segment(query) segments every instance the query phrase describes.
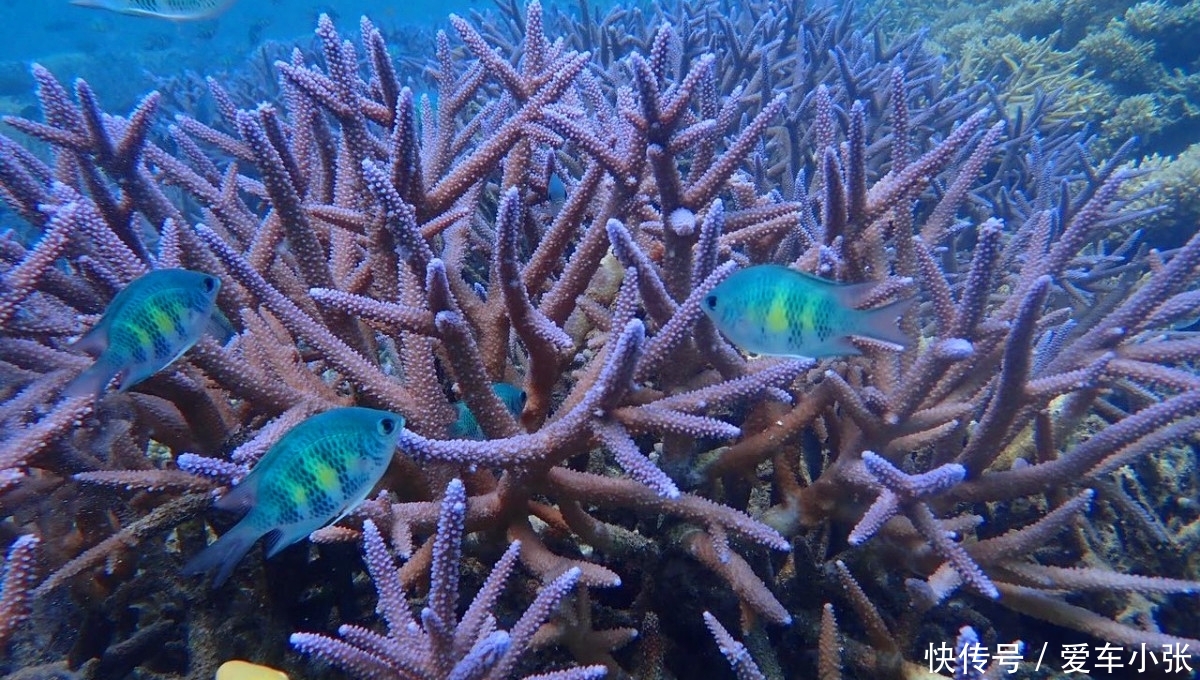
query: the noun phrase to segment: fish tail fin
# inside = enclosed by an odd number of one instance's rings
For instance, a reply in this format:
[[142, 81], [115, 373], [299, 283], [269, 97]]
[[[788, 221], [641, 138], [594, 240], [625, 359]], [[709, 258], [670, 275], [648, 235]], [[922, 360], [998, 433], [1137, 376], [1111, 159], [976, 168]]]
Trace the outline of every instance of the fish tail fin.
[[220, 587], [229, 577], [234, 569], [262, 534], [244, 521], [238, 524], [212, 544], [196, 555], [180, 570], [183, 575], [205, 574], [216, 570], [212, 583], [214, 589]]
[[855, 334], [890, 343], [903, 347], [909, 347], [914, 340], [898, 328], [898, 318], [910, 310], [918, 299], [914, 296], [897, 301], [878, 308], [862, 311], [860, 326]]
[[449, 438], [454, 439], [483, 440], [485, 438], [481, 429], [476, 419], [469, 409], [466, 404], [460, 401], [453, 405], [456, 410], [457, 418], [449, 427]]
[[63, 395], [69, 397], [94, 396], [97, 401], [102, 397], [106, 388], [111, 380], [121, 371], [120, 367], [105, 359], [101, 358], [71, 381], [63, 390]]

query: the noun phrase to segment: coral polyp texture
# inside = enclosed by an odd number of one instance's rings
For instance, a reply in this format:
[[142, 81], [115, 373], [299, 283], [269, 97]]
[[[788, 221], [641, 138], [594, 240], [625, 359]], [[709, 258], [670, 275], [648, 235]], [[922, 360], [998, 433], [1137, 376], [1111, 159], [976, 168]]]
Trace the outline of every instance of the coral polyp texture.
[[[1189, 655], [1196, 651], [1200, 480], [1191, 443], [1200, 426], [1200, 339], [1175, 329], [1196, 318], [1200, 235], [1165, 253], [1140, 245], [1135, 225], [1157, 210], [1123, 189], [1132, 175], [1120, 154], [1097, 163], [1076, 125], [1038, 109], [996, 109], [994, 91], [959, 79], [913, 37], [890, 40], [843, 6], [663, 4], [652, 14], [624, 9], [578, 18], [532, 4], [451, 22], [433, 41], [433, 63], [402, 78], [378, 29], [364, 18], [353, 41], [324, 16], [316, 29], [318, 50], [275, 63], [279, 98], [261, 103], [209, 79], [213, 119], [168, 113], [154, 92], [126, 116], [107, 114], [86, 81], [69, 88], [35, 65], [41, 119], [9, 118], [0, 145], [0, 197], [36, 234], [0, 237], [0, 536], [7, 547], [0, 606], [3, 669], [17, 677], [209, 677], [224, 660], [245, 659], [309, 679], [343, 671], [362, 678], [922, 677], [934, 648], [981, 644], [1036, 651], [1075, 642]], [[352, 514], [267, 561], [253, 550], [216, 592], [179, 570], [237, 518], [211, 509], [284, 434], [315, 413], [353, 405], [404, 416], [391, 469]], [[722, 335], [702, 308], [707, 295], [735, 272], [757, 264], [778, 264], [857, 288], [859, 310], [895, 305], [905, 346], [857, 337], [853, 353], [814, 360], [750, 356]], [[123, 288], [150, 270], [184, 268], [220, 278], [217, 306], [235, 330], [226, 342], [206, 334], [174, 363], [125, 392], [62, 396], [93, 359], [70, 348]], [[450, 439], [461, 405], [476, 420], [479, 438]], [[492, 389], [499, 382], [525, 391], [519, 414]]]

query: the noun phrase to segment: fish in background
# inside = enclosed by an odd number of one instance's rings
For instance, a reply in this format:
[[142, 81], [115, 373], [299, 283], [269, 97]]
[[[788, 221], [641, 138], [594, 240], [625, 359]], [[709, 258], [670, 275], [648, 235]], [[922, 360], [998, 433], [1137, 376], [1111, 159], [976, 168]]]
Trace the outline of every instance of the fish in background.
[[[485, 436], [475, 417], [464, 402], [460, 401], [454, 404], [457, 414], [456, 421], [449, 426], [449, 437], [453, 439], [486, 440]], [[523, 410], [527, 397], [526, 393], [518, 387], [507, 383], [494, 383], [492, 387], [494, 393], [514, 417], [519, 417]]]
[[206, 273], [181, 269], [152, 270], [134, 280], [114, 297], [97, 325], [71, 346], [99, 356], [94, 364], [73, 380], [63, 391], [67, 397], [94, 395], [98, 400], [112, 379], [119, 376], [118, 391], [123, 392], [171, 364], [195, 344], [206, 331], [223, 340], [230, 334], [227, 322], [215, 307], [221, 283], [217, 277]]
[[174, 21], [184, 21], [203, 20], [216, 18], [230, 8], [237, 0], [70, 0], [70, 4], [79, 6], [103, 9], [123, 14], [164, 19]]
[[554, 205], [561, 205], [567, 199], [567, 191], [566, 184], [560, 176], [558, 172], [553, 172], [549, 177], [547, 185], [547, 199]]
[[901, 300], [879, 308], [864, 310], [855, 309], [855, 305], [876, 283], [843, 284], [777, 265], [757, 265], [736, 272], [712, 290], [702, 301], [701, 307], [725, 336], [742, 350], [763, 355], [812, 358], [861, 354], [851, 341], [851, 336], [860, 336], [905, 347], [911, 340], [896, 327], [896, 321], [911, 305], [916, 298]]
[[244, 479], [214, 504], [222, 510], [250, 509], [240, 522], [187, 563], [181, 572], [186, 576], [216, 571], [212, 587], [219, 587], [227, 580], [236, 566], [259, 538], [265, 536], [266, 557], [270, 558], [286, 547], [303, 539], [316, 530], [340, 520], [360, 504], [382, 477], [390, 463], [405, 421], [402, 416], [385, 411], [359, 407], [342, 407], [311, 416], [294, 427], [269, 449]]

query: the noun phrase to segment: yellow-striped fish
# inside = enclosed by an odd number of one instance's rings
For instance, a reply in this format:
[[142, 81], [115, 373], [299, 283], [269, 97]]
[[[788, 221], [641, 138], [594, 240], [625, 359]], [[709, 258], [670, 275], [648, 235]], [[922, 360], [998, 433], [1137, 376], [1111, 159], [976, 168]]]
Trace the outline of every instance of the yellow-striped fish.
[[205, 20], [215, 18], [231, 7], [236, 0], [69, 0], [74, 5], [104, 9], [123, 14], [165, 19], [175, 21]]
[[[477, 420], [465, 403], [460, 401], [454, 404], [457, 414], [457, 420], [449, 427], [449, 436], [453, 439], [483, 440], [487, 438], [483, 432]], [[502, 402], [514, 418], [519, 418], [527, 399], [526, 393], [520, 388], [507, 383], [493, 383], [493, 392]]]
[[248, 507], [249, 511], [236, 525], [186, 564], [182, 573], [186, 575], [215, 571], [214, 588], [225, 582], [237, 564], [259, 538], [265, 535], [268, 558], [320, 528], [339, 520], [358, 506], [382, 477], [390, 463], [405, 421], [398, 414], [361, 407], [341, 407], [310, 417], [293, 428], [268, 450], [246, 477], [215, 504], [219, 509], [234, 510]]
[[841, 284], [778, 265], [758, 265], [736, 272], [712, 290], [702, 301], [701, 307], [723, 334], [737, 346], [747, 351], [764, 355], [816, 358], [861, 353], [850, 341], [850, 336], [861, 336], [904, 346], [910, 341], [896, 326], [896, 320], [915, 300], [906, 299], [876, 309], [858, 310], [854, 305], [874, 284]]
[[152, 270], [136, 279], [114, 297], [98, 324], [74, 344], [74, 348], [98, 354], [97, 361], [64, 389], [64, 394], [71, 397], [92, 395], [98, 400], [114, 377], [120, 377], [118, 390], [123, 392], [171, 364], [193, 346], [206, 331], [217, 337], [225, 336], [216, 302], [221, 283], [217, 277], [201, 272], [179, 269]]

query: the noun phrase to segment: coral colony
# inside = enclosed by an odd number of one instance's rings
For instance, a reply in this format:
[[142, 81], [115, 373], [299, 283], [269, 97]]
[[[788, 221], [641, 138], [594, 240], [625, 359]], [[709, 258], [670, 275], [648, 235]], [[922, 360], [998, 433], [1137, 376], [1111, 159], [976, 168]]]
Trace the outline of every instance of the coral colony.
[[[648, 14], [624, 9], [580, 17], [512, 5], [488, 19], [451, 17], [428, 71], [402, 76], [379, 30], [366, 18], [352, 41], [321, 16], [318, 49], [275, 64], [280, 97], [264, 102], [210, 79], [213, 118], [166, 115], [155, 92], [125, 117], [106, 113], [87, 81], [69, 88], [35, 65], [41, 119], [9, 118], [0, 145], [0, 199], [40, 236], [0, 236], [0, 533], [6, 546], [0, 606], [1, 669], [14, 677], [207, 678], [231, 658], [271, 665], [307, 679], [342, 671], [361, 678], [918, 678], [947, 658], [965, 678], [1072, 663], [1066, 652], [1085, 644], [1094, 664], [1139, 653], [1168, 671], [1196, 661], [1200, 481], [1191, 442], [1200, 428], [1200, 339], [1175, 329], [1199, 313], [1200, 234], [1163, 253], [1141, 245], [1138, 222], [1156, 209], [1134, 206], [1123, 150], [1096, 162], [1078, 129], [1036, 110], [998, 109], [990, 86], [961, 81], [914, 37], [892, 43], [841, 7], [764, 3], [720, 7], [684, 0]], [[216, 306], [235, 331], [226, 341], [205, 333], [179, 358], [127, 391], [63, 392], [95, 359], [73, 347], [127, 288], [153, 271], [197, 271], [219, 279]], [[705, 300], [744, 270], [778, 264], [843, 287], [846, 319], [892, 309], [882, 340], [852, 335], [821, 360], [753, 355], [715, 325]], [[239, 518], [228, 512], [267, 471], [290, 475], [270, 496], [317, 530], [268, 560], [252, 549], [218, 590], [180, 571]], [[350, 407], [393, 413], [355, 434], [280, 447], [317, 414]], [[373, 447], [396, 442], [390, 469], [362, 501], [347, 455]], [[748, 306], [761, 328], [786, 334], [830, 331], [818, 314]], [[139, 337], [176, 327], [161, 309]]]

